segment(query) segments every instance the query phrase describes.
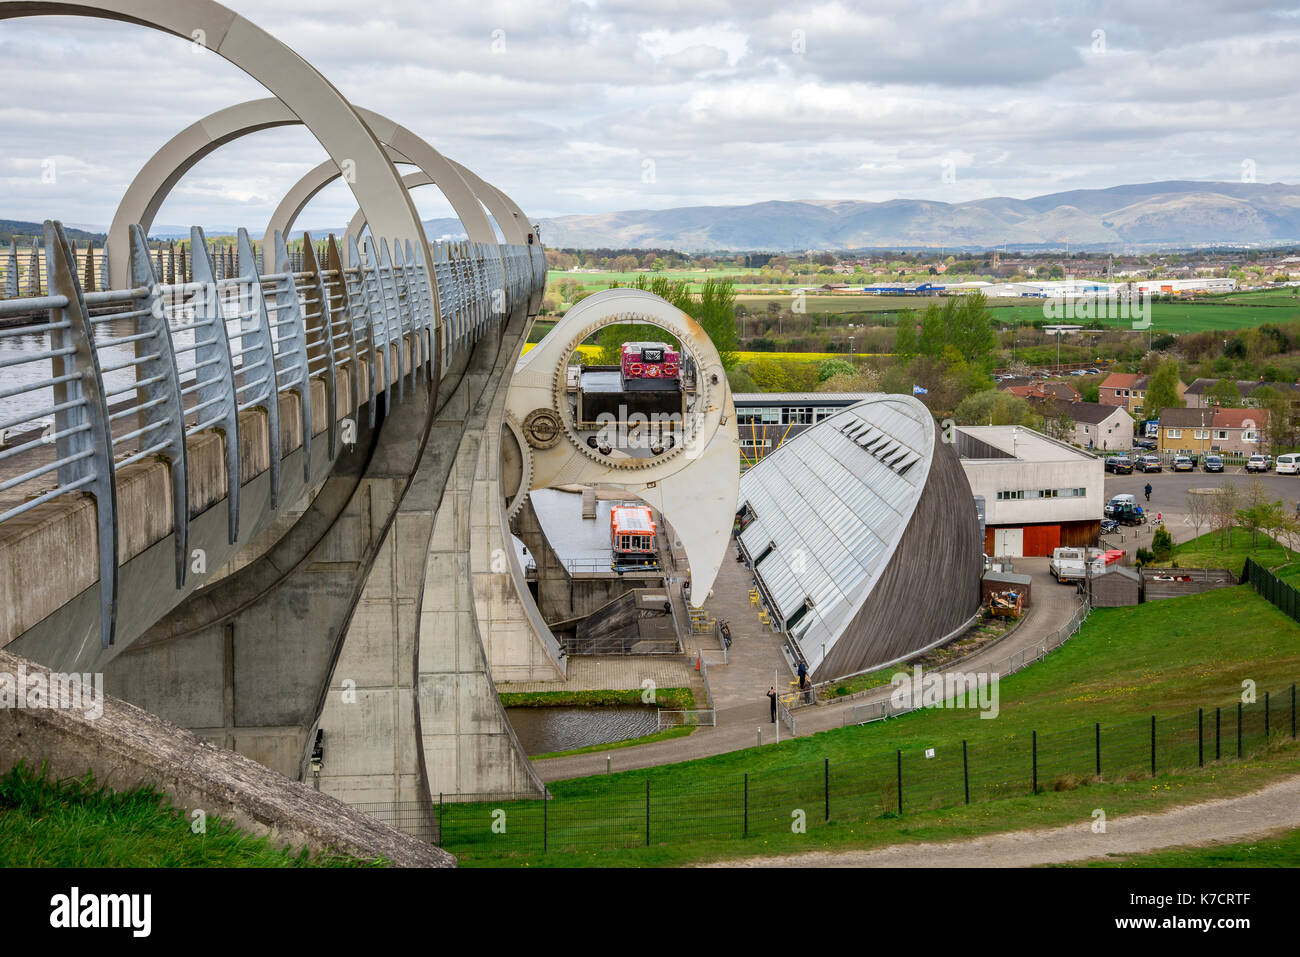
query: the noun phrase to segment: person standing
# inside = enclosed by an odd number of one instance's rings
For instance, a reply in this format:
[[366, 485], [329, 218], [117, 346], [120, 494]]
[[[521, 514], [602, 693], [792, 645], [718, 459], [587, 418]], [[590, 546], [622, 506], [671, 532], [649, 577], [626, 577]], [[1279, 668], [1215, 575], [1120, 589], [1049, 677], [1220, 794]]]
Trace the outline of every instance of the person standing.
[[777, 717], [777, 694], [774, 686], [771, 686], [767, 694], [770, 704], [770, 713], [771, 723], [776, 723]]
[[799, 680], [799, 686], [802, 691], [806, 687], [807, 679], [807, 668], [806, 663], [801, 660], [798, 665], [797, 672]]
[[1144, 492], [1146, 501], [1149, 502], [1152, 491], [1152, 485], [1148, 482], [1145, 486]]

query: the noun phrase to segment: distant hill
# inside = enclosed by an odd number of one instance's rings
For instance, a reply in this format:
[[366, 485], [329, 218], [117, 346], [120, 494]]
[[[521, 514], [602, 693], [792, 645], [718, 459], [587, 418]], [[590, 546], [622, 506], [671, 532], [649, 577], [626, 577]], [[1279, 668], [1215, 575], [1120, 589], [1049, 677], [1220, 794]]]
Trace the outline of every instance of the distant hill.
[[[35, 236], [44, 236], [44, 223], [0, 219], [0, 241], [7, 242], [10, 236], [28, 237]], [[65, 224], [65, 233], [70, 240], [82, 241], [91, 240], [102, 243], [106, 238], [106, 233], [91, 231], [75, 228]]]
[[[741, 206], [702, 206], [559, 216], [541, 220], [543, 242], [550, 247], [598, 248], [673, 248], [683, 250], [787, 250], [1010, 246], [1020, 249], [1069, 247], [1073, 249], [1184, 248], [1214, 245], [1280, 245], [1300, 241], [1300, 185], [1168, 181], [1055, 193], [1023, 200], [997, 197], [958, 203], [904, 199], [873, 202], [850, 200], [771, 201]], [[423, 222], [431, 240], [466, 238], [457, 218], [437, 218]], [[40, 234], [42, 224], [0, 220], [0, 236]], [[157, 225], [149, 234], [158, 238], [188, 238], [188, 227]], [[103, 231], [69, 228], [70, 238], [103, 240]], [[210, 238], [235, 232], [227, 227], [212, 227], [206, 230]], [[313, 236], [325, 236], [332, 230], [312, 229]]]
[[706, 206], [562, 216], [541, 220], [543, 242], [549, 247], [797, 250], [890, 247], [1062, 247], [1099, 249], [1141, 246], [1174, 248], [1213, 245], [1283, 244], [1300, 240], [1300, 185], [1170, 181], [1055, 193], [1024, 200], [998, 197], [953, 204], [928, 200], [850, 201], [771, 201], [742, 206]]

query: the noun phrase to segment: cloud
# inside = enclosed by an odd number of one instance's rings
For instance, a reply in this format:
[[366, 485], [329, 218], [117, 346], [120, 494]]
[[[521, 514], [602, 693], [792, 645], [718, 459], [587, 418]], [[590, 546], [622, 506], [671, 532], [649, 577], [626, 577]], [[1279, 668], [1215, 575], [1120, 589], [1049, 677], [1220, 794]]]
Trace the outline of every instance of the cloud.
[[[1254, 160], [1260, 181], [1297, 181], [1300, 165], [1293, 146], [1300, 123], [1300, 22], [1293, 5], [1263, 0], [1158, 0], [1134, 6], [1094, 0], [1057, 8], [1024, 0], [875, 1], [869, 6], [840, 0], [591, 0], [477, 0], [471, 5], [413, 0], [322, 0], [293, 9], [267, 0], [232, 0], [236, 10], [292, 47], [354, 102], [393, 117], [510, 194], [532, 216], [790, 199], [884, 199], [904, 197], [956, 201], [1162, 179], [1237, 179], [1244, 159]], [[0, 81], [11, 94], [0, 108], [0, 217], [106, 224], [136, 170], [172, 135], [206, 113], [267, 93], [235, 67], [187, 42], [126, 24], [53, 17], [0, 21]], [[277, 129], [222, 148], [183, 178], [158, 217], [161, 223], [263, 227], [283, 193], [326, 154], [304, 129]], [[347, 188], [338, 183], [318, 195], [303, 213], [303, 223], [341, 226], [356, 209]], [[450, 214], [436, 188], [417, 193], [422, 216]], [[43, 183], [43, 162], [53, 160], [59, 175]], [[942, 177], [942, 160], [952, 159], [954, 176]]]

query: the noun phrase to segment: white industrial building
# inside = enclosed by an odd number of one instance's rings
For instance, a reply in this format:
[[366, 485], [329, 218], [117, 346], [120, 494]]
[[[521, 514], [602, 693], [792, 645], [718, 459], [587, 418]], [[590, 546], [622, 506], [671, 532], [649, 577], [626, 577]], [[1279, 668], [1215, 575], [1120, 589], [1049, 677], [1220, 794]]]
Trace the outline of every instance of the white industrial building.
[[973, 495], [985, 499], [985, 552], [993, 557], [1049, 556], [1056, 547], [1095, 545], [1105, 504], [1103, 460], [1029, 428], [1018, 426], [958, 426], [955, 431], [956, 448]]

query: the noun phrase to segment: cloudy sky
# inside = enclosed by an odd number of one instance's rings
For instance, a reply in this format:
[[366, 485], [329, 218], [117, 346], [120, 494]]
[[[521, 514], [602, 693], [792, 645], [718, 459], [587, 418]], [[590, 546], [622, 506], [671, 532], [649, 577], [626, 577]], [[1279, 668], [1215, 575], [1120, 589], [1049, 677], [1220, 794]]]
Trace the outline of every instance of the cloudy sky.
[[[355, 103], [387, 114], [505, 190], [532, 216], [780, 199], [976, 199], [1168, 179], [1239, 180], [1251, 169], [1259, 182], [1300, 182], [1300, 7], [1266, 0], [1041, 3], [1015, 0], [872, 0], [865, 2], [602, 0], [312, 0], [306, 4], [236, 0], [230, 6], [295, 49]], [[0, 20], [0, 218], [106, 225], [132, 174], [172, 135], [208, 112], [266, 94], [257, 83], [213, 54], [140, 27], [65, 18]], [[155, 222], [262, 228], [284, 191], [326, 154], [301, 128], [263, 132], [215, 153], [184, 177]], [[298, 221], [301, 226], [340, 226], [356, 210], [344, 186], [323, 191]], [[416, 191], [424, 216], [450, 214], [435, 188]]]

